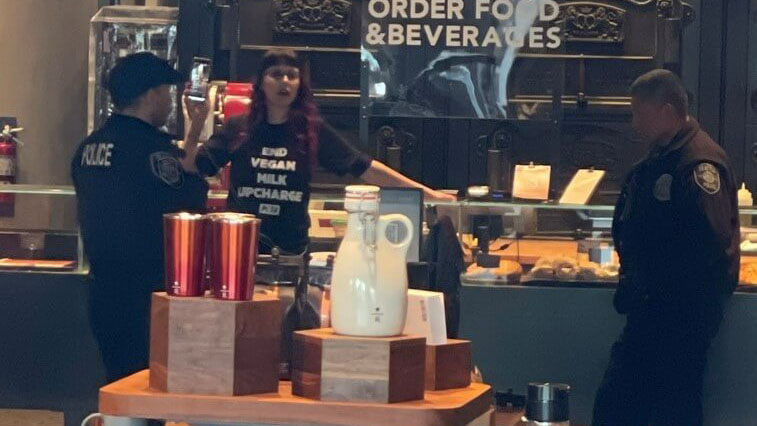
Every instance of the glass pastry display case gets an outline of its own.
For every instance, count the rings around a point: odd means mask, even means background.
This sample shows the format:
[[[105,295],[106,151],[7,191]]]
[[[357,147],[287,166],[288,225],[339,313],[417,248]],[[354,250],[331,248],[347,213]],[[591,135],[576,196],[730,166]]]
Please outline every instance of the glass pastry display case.
[[[545,286],[590,287],[614,287],[618,280],[619,260],[614,248],[611,234],[613,205],[572,205],[548,203],[488,202],[470,202],[464,201],[451,206],[441,206],[450,216],[459,218],[456,224],[468,267],[462,278],[463,283],[478,284],[509,284]],[[753,226],[757,208],[741,206],[741,263],[738,291],[757,291],[757,226]]]
[[[739,279],[739,286],[741,289],[750,290],[757,292],[757,225],[755,225],[754,216],[757,215],[757,209],[752,207],[746,208],[741,207],[740,211],[742,242],[740,246],[741,252],[741,259]]]
[[[76,196],[72,186],[0,185],[0,197],[3,207],[0,217],[0,270],[53,271],[75,273],[86,273],[88,268],[78,228],[76,213]]]
[[[449,203],[425,203],[422,227],[425,237],[433,223],[441,216],[448,216],[454,225],[463,251],[466,269],[462,277],[462,283],[484,285],[515,285],[553,287],[615,287],[618,281],[619,261],[614,248],[611,234],[614,205],[595,205],[560,204],[553,202],[463,201]],[[315,193],[311,201],[311,239],[322,242],[332,240],[332,247],[337,247],[344,215],[339,194],[324,195]],[[757,209],[743,206],[740,210],[742,239],[741,250],[741,267],[739,291],[757,291],[757,226],[752,226]]]
[[[600,205],[567,205],[540,203],[462,202],[458,208],[458,231],[468,267],[463,277],[463,282],[475,283],[553,285],[614,285],[618,276],[618,258],[613,249],[611,233],[613,207]]]

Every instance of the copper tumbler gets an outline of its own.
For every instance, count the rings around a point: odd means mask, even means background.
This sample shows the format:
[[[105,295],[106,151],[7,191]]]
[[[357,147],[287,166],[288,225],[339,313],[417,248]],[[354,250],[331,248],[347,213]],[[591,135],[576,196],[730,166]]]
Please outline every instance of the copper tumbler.
[[[216,298],[226,300],[251,300],[254,288],[254,277],[257,257],[260,222],[254,215],[233,213],[217,213],[209,216],[210,232],[211,243],[208,258],[210,262],[210,282],[213,294]]]
[[[205,240],[205,253],[204,268],[203,287],[204,289],[212,292],[211,277],[213,257],[211,253],[213,252],[212,247],[211,222],[214,217],[222,217],[229,214],[228,213],[222,212],[214,212],[204,214]]]
[[[174,296],[193,297],[202,296],[204,292],[203,279],[204,270],[205,232],[203,215],[183,212],[163,214],[165,256],[164,261],[165,271],[165,287],[167,294]]]

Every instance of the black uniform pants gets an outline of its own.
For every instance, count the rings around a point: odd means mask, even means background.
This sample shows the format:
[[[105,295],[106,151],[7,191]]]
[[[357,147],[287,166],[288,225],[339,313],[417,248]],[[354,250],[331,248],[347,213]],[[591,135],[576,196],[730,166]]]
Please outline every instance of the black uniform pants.
[[[679,319],[673,321],[663,318],[630,318],[619,340],[613,345],[609,364],[595,398],[592,426],[702,426],[702,390],[707,351],[711,338],[707,329]]]
[[[96,279],[91,281],[90,304],[90,320],[93,333],[98,343],[108,383],[118,380],[149,367],[149,328],[151,291],[145,284],[132,280]]]

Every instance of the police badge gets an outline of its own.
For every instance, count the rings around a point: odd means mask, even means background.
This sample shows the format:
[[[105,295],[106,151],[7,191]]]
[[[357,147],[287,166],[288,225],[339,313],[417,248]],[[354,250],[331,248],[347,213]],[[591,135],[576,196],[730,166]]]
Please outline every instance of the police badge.
[[[671,197],[671,187],[673,179],[672,175],[668,174],[664,174],[659,177],[655,183],[653,190],[654,197],[659,201],[670,201]]]
[[[700,163],[694,170],[694,176],[696,184],[707,193],[713,195],[719,192],[720,188],[720,174],[717,168],[712,163]]]
[[[150,161],[153,174],[168,185],[174,188],[180,188],[183,184],[183,169],[177,158],[166,152],[155,152],[150,155]]]

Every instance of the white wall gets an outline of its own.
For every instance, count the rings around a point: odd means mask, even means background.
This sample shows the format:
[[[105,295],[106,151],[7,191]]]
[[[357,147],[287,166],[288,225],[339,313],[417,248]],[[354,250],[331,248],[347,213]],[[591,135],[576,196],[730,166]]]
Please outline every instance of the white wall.
[[[0,0],[0,116],[16,116],[25,130],[19,137],[27,144],[20,149],[18,182],[30,184],[70,184],[69,161],[79,141],[86,136],[87,110],[87,67],[89,20],[97,10],[98,0]]]

